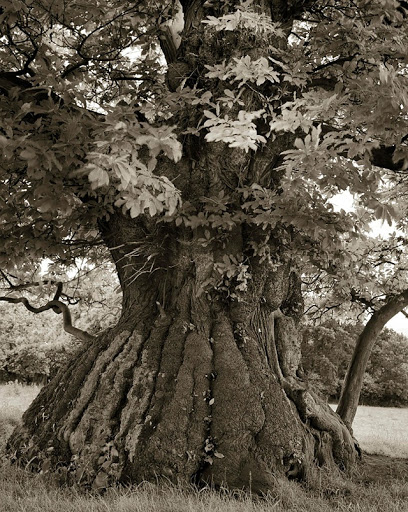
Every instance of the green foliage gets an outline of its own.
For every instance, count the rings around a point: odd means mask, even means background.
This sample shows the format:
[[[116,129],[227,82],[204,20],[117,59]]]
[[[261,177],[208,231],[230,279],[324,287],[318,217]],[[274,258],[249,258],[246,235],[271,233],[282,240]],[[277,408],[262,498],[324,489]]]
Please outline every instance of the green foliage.
[[[222,253],[238,232],[246,232],[242,255],[220,254],[209,285],[233,295],[243,292],[250,277],[251,257],[273,266],[288,260],[305,274],[321,273],[318,286],[328,288],[319,296],[324,308],[361,298],[375,307],[385,298],[407,286],[404,256],[405,234],[396,246],[379,245],[367,237],[367,227],[375,218],[406,229],[407,156],[408,108],[407,57],[408,37],[407,12],[394,0],[366,2],[295,2],[272,13],[252,1],[205,3],[196,24],[181,27],[169,54],[168,30],[181,15],[178,2],[142,0],[130,5],[124,0],[102,0],[97,3],[26,0],[16,3],[2,2],[0,18],[0,110],[2,121],[0,136],[0,268],[21,276],[31,272],[45,256],[68,267],[81,257],[97,262],[108,258],[98,234],[101,222],[120,211],[131,217],[169,223],[176,238],[186,230],[193,236],[199,234],[203,246]],[[334,209],[333,198],[346,190],[354,196],[355,210]]]
[[[316,326],[310,325],[303,326],[302,333],[302,365],[306,373],[307,379],[313,387],[328,397],[334,397],[338,398],[341,390],[341,381],[344,377],[353,350],[353,346],[359,333],[359,329],[349,325],[342,325],[332,319]]]
[[[278,223],[294,234],[288,249],[300,253],[310,262],[324,266],[329,261],[350,262],[350,256],[339,240],[355,236],[370,219],[379,218],[390,223],[397,215],[390,196],[383,198],[381,184],[385,171],[373,165],[373,150],[403,139],[408,129],[405,113],[408,101],[405,72],[408,35],[402,20],[404,13],[395,2],[365,2],[358,5],[345,0],[341,8],[334,1],[300,12],[293,22],[289,38],[285,26],[273,21],[249,0],[229,9],[227,3],[217,10],[210,3],[203,24],[214,41],[222,34],[240,41],[236,52],[227,51],[221,61],[215,52],[211,62],[201,62],[199,56],[191,55],[193,80],[186,77],[177,91],[169,91],[165,79],[166,68],[159,46],[164,30],[177,10],[173,2],[142,2],[129,6],[127,2],[104,0],[92,6],[85,2],[65,3],[20,2],[17,10],[7,1],[2,7],[0,30],[9,39],[0,52],[1,68],[9,72],[9,90],[0,96],[0,108],[4,121],[0,138],[2,162],[2,266],[24,259],[50,256],[70,259],[81,254],[78,247],[69,254],[67,240],[81,236],[91,243],[97,219],[111,214],[117,205],[134,217],[146,214],[176,220],[184,196],[169,176],[164,161],[180,162],[186,148],[183,134],[203,135],[208,144],[221,143],[254,155],[260,150],[271,149],[275,140],[292,133],[280,151],[282,176],[278,190],[255,175],[246,186],[260,186],[274,194],[274,200],[262,207],[262,227],[272,229]],[[369,215],[363,218],[355,213],[334,212],[329,198],[347,188]],[[259,213],[236,204],[230,213],[237,225],[260,223]],[[194,218],[203,211],[197,203],[185,224],[195,228]],[[397,158],[405,157],[405,145],[400,145]],[[18,231],[9,221],[18,217]],[[219,230],[226,226],[219,218]]]
[[[392,405],[408,404],[408,342],[407,338],[388,329],[386,329],[379,337],[378,341],[374,347],[370,357],[364,380],[362,394],[363,400],[368,403],[376,403]]]
[[[223,118],[208,111],[206,109],[203,114],[209,119],[203,123],[204,128],[209,128],[208,132],[205,137],[208,142],[222,142],[227,143],[229,147],[242,149],[247,152],[251,149],[256,151],[258,142],[266,142],[266,139],[261,135],[257,134],[256,126],[253,122],[254,119],[259,118],[262,111],[248,112],[244,110],[240,110],[236,119],[230,119],[227,113]]]
[[[306,374],[306,379],[311,387],[330,399],[339,399],[342,383],[357,339],[363,328],[362,324],[343,323],[333,320],[329,320],[317,326],[307,325],[302,328],[302,364]],[[404,406],[408,405],[408,339],[404,336],[386,328],[379,336],[371,355],[364,377],[364,382],[360,402],[371,405]]]
[[[229,297],[239,300],[242,300],[243,293],[248,289],[248,282],[251,278],[249,270],[249,266],[244,263],[242,256],[224,255],[222,262],[215,262],[214,267],[215,275],[210,282],[214,287],[217,290],[221,291]]]
[[[181,157],[181,144],[177,141],[172,127],[167,126],[155,127],[145,123],[139,123],[135,117],[134,109],[129,109],[128,116],[123,108],[121,111],[114,111],[105,116],[104,122],[94,133],[95,137],[94,142],[96,149],[87,154],[87,162],[80,172],[85,174],[90,181],[92,190],[99,188],[108,187],[110,183],[117,191],[115,206],[121,206],[125,214],[128,210],[132,219],[142,214],[146,208],[152,217],[166,209],[169,215],[173,215],[180,202],[179,195],[170,181],[165,176],[158,177],[153,174],[159,154],[163,152],[168,157],[177,162]],[[140,154],[145,147],[149,154],[144,163]]]
[[[177,191],[167,178],[153,175],[153,170],[161,153],[176,161],[181,158],[181,145],[176,139],[171,126],[137,121],[132,93],[147,99],[162,81],[156,42],[146,34],[156,25],[158,18],[164,20],[171,14],[171,6],[163,7],[159,1],[131,7],[124,2],[105,2],[96,6],[81,2],[66,7],[62,2],[50,3],[25,2],[16,10],[13,3],[6,2],[1,6],[0,33],[9,35],[9,44],[3,45],[0,54],[1,69],[9,72],[10,89],[0,95],[0,108],[2,112],[2,128],[0,142],[2,152],[0,177],[1,197],[1,238],[0,265],[4,268],[29,258],[35,260],[46,255],[70,263],[77,257],[87,254],[95,241],[96,220],[109,214],[117,202],[134,217],[143,213],[146,208],[152,216],[165,210],[173,214],[179,202]],[[152,79],[148,87],[143,83],[112,82],[113,77],[122,78],[122,73],[131,76],[140,72],[146,80]],[[129,48],[134,48],[137,40],[138,56],[126,53]],[[93,198],[92,210],[85,205]],[[25,82],[15,77],[14,73],[25,78]],[[74,244],[79,238],[86,244]],[[146,150],[142,156],[138,153],[141,148]],[[19,218],[17,230],[13,221]]]
[[[44,382],[55,374],[59,367],[65,363],[80,347],[81,343],[63,330],[61,315],[57,315],[51,310],[35,315],[22,306],[0,302],[0,381],[19,380],[23,382]],[[95,269],[85,267],[79,274],[71,278],[64,288],[65,292],[69,294],[71,302],[78,302],[70,307],[74,325],[93,334],[97,334],[114,324],[120,315],[121,294],[117,293],[118,285],[110,267]],[[34,295],[32,288],[30,294],[25,293],[33,304],[43,304],[55,290],[55,285],[48,285],[48,295],[46,286],[40,286],[38,294]],[[51,265],[46,276],[51,279],[63,277],[56,267]]]
[[[406,249],[407,239],[400,234],[393,233],[388,240],[380,236],[375,238],[367,237],[362,244],[362,239],[355,239],[347,242],[348,259],[331,263],[327,267],[304,277],[304,289],[308,316],[318,320],[325,312],[335,309],[337,317],[347,321],[352,316],[356,317],[362,314],[366,319],[375,311],[379,310],[386,305],[389,299],[404,292],[408,286],[408,274],[407,253]]]
[[[239,7],[231,14],[222,15],[221,17],[209,16],[202,22],[218,31],[225,31],[246,30],[256,34],[282,37],[284,33],[278,24],[272,22],[266,15],[252,11],[253,6],[253,2],[249,1],[243,1]]]

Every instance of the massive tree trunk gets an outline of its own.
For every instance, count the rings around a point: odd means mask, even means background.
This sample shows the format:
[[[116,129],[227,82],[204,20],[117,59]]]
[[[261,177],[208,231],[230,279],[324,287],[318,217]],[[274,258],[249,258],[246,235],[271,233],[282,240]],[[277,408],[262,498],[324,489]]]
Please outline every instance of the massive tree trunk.
[[[264,492],[273,488],[276,477],[309,478],[318,465],[346,469],[355,461],[357,453],[352,435],[338,416],[303,385],[297,375],[300,358],[300,339],[296,328],[302,314],[300,283],[293,262],[284,250],[291,230],[280,225],[267,233],[246,219],[241,188],[261,184],[279,194],[281,172],[275,168],[281,163],[279,154],[293,143],[294,134],[283,135],[269,141],[260,151],[247,153],[223,143],[206,143],[203,136],[183,135],[184,154],[177,166],[161,160],[158,172],[174,182],[190,205],[180,216],[181,225],[145,218],[134,219],[116,212],[99,226],[116,264],[124,296],[122,316],[117,326],[84,346],[81,353],[52,380],[25,414],[23,424],[10,439],[9,451],[33,467],[68,472],[75,480],[98,489],[117,481],[136,482],[164,477],[180,482],[209,483]],[[220,95],[226,86],[205,78],[205,66],[243,55],[253,46],[253,59],[268,51],[268,43],[262,49],[263,36],[244,31],[239,37],[231,31],[222,36],[200,22],[214,7],[205,10],[203,1],[184,1],[185,25],[181,44],[168,68],[168,85],[173,91],[186,80]],[[200,107],[182,107],[178,121],[181,131],[203,121]],[[261,108],[265,97],[249,89],[240,96],[249,112]],[[235,116],[242,107],[237,105],[222,113]],[[260,2],[261,9],[270,9],[269,3]]]
[[[274,478],[284,476],[307,479],[317,465],[346,468],[356,459],[354,440],[345,426],[330,408],[305,389],[297,375],[300,356],[300,340],[297,331],[302,305],[298,278],[289,263],[278,267],[253,259],[248,289],[239,300],[231,300],[224,291],[199,293],[211,272],[216,255],[185,230],[152,224],[152,228],[118,214],[102,227],[115,259],[124,291],[123,314],[118,325],[84,346],[79,354],[45,387],[24,416],[23,424],[10,439],[8,451],[32,468],[69,473],[73,479],[94,488],[102,488],[117,481],[138,482],[163,476],[174,481],[216,484],[262,491],[273,488]],[[144,249],[151,254],[155,242],[156,259],[153,272],[143,273]],[[235,237],[237,248],[243,243],[242,237]]]

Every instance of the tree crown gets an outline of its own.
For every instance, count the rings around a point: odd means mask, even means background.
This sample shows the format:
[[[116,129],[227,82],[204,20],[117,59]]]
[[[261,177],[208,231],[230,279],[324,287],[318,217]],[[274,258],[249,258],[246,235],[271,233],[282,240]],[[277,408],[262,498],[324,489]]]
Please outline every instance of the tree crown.
[[[1,4],[0,28],[3,45],[0,55],[1,163],[0,268],[14,270],[16,266],[48,256],[66,264],[86,255],[100,260],[103,252],[97,230],[98,222],[121,209],[129,217],[151,216],[159,222],[169,222],[196,230],[204,228],[203,244],[245,225],[264,231],[263,239],[250,242],[255,255],[275,261],[270,239],[274,237],[292,258],[302,258],[312,266],[327,269],[336,264],[343,267],[353,262],[355,243],[365,239],[364,228],[374,217],[404,225],[405,209],[401,201],[406,189],[408,107],[406,4],[393,0],[355,3],[347,1],[271,3],[252,2],[134,1],[106,0],[96,3],[37,0]],[[357,207],[354,212],[335,211],[330,198],[347,189],[356,197]],[[205,168],[199,154],[208,145],[226,156],[216,169]],[[197,171],[210,175],[204,195],[188,178]],[[230,268],[246,263],[240,254],[223,262]],[[193,9],[199,9],[200,27],[190,23]]]

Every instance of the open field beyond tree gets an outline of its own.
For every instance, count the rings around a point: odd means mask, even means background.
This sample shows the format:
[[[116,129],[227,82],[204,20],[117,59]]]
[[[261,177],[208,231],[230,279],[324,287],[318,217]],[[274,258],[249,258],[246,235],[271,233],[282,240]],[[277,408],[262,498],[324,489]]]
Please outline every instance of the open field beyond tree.
[[[354,436],[359,442],[363,450],[368,453],[373,454],[385,455],[391,457],[395,457],[408,458],[408,408],[381,407],[359,406],[357,412],[353,425]],[[333,410],[337,407],[333,405]]]

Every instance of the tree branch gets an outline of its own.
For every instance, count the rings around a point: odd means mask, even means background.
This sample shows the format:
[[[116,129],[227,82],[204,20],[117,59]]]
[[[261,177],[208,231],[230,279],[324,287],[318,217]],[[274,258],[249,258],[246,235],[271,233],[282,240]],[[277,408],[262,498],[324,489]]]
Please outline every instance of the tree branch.
[[[376,166],[388,169],[395,172],[404,170],[404,160],[400,160],[396,162],[393,159],[393,155],[397,148],[394,144],[393,146],[381,146],[372,150],[371,155],[371,163]]]
[[[13,285],[8,276],[3,270],[0,270],[0,274],[10,287],[14,286]]]
[[[0,271],[1,275],[6,281],[9,285],[9,288],[2,288],[8,291],[13,292],[22,290],[26,290],[30,288],[37,287],[45,285],[57,285],[57,290],[56,295],[57,295],[59,288],[63,286],[63,283],[52,280],[36,281],[19,284],[13,284],[5,275],[4,271]],[[56,300],[58,300],[61,294],[53,298]]]
[[[361,304],[367,309],[372,310],[370,311],[375,312],[376,309],[374,304],[372,300],[361,297],[355,289],[351,289],[350,292],[351,298],[351,302],[357,302]]]
[[[396,172],[403,171],[405,170],[405,163],[403,159],[396,162],[393,159],[394,154],[397,149],[397,145],[387,146],[382,145],[381,147],[375,148],[371,150],[371,156],[370,161],[372,165],[386,169]],[[326,124],[322,124],[322,134],[324,135],[330,132],[339,132],[340,130],[333,126]],[[399,143],[403,143],[407,140],[408,134],[403,137]],[[347,158],[352,159],[346,153],[343,155],[338,155]]]
[[[62,74],[61,75],[62,80],[80,68],[87,65],[88,64],[90,59],[88,58],[82,58],[81,60],[66,67],[66,68]]]
[[[365,370],[373,347],[379,334],[390,319],[407,307],[408,303],[408,289],[389,299],[381,308],[374,312],[370,319],[365,326],[358,339],[347,372],[338,406],[336,411],[347,425],[351,426],[356,412],[362,387]]]
[[[63,315],[63,324],[64,330],[78,339],[86,342],[94,340],[96,337],[81,329],[77,328],[72,325],[72,318],[68,306],[55,297],[59,298],[62,292],[62,283],[58,283],[58,287],[53,300],[49,301],[43,306],[39,307],[35,307],[31,305],[27,298],[21,297],[16,298],[12,297],[0,296],[0,301],[16,304],[21,303],[31,312],[37,314],[52,309],[55,313]]]

